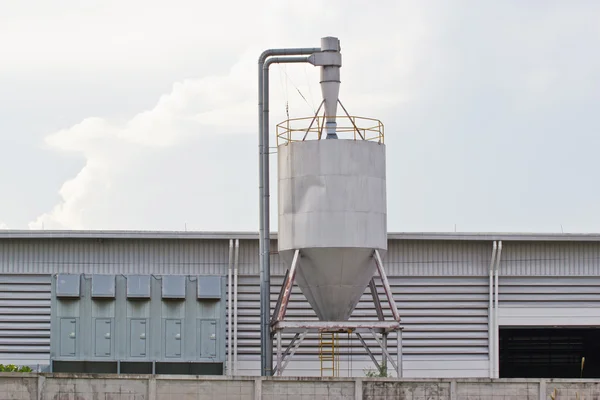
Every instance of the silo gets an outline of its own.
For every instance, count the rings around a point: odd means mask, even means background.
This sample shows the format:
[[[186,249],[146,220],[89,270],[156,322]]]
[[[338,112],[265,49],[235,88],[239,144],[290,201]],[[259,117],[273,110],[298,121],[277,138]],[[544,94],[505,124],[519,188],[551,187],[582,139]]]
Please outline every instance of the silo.
[[[387,250],[386,160],[383,124],[375,119],[351,116],[339,100],[341,57],[340,41],[333,37],[324,37],[319,48],[271,49],[263,52],[259,60],[259,124],[261,224],[260,234],[261,280],[261,370],[263,375],[281,375],[298,348],[309,333],[319,335],[319,357],[322,375],[339,376],[339,358],[338,333],[354,334],[379,370],[390,362],[398,377],[402,377],[402,361],[400,316],[381,261]],[[270,313],[269,223],[268,112],[268,68],[271,63],[307,62],[321,68],[321,88],[323,99],[314,117],[287,120],[277,125],[278,174],[278,252],[288,267],[273,313]],[[286,320],[286,312],[294,282],[298,284],[320,321],[300,320]],[[368,285],[378,320],[348,320]],[[379,277],[392,315],[392,320],[386,321],[377,288],[376,273]],[[363,339],[363,335],[372,335],[382,352],[381,366]],[[389,350],[387,338],[391,332],[396,336],[395,360]],[[276,368],[271,368],[271,353],[272,339],[277,339]],[[284,352],[282,340],[284,332],[295,334]]]
[[[376,248],[382,256],[387,249],[385,157],[385,144],[374,141],[346,139],[317,139],[280,144],[278,152],[279,253],[290,266],[296,249],[300,257],[295,280],[321,321],[344,321],[348,319],[376,271],[373,253]]]
[[[305,119],[290,120],[278,126],[278,245],[280,254],[290,266],[298,249],[299,257],[295,280],[321,321],[347,321],[376,270],[374,253],[377,249],[382,257],[387,248],[386,197],[386,166],[382,124],[376,120],[337,115],[338,100],[340,85],[340,64],[321,66],[321,79],[323,115]],[[322,51],[339,54],[339,41],[335,38],[323,38]]]

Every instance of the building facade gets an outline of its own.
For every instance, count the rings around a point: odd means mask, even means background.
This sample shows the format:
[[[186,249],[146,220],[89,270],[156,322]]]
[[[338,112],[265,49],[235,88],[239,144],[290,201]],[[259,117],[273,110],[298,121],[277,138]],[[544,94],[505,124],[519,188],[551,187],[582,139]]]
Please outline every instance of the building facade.
[[[581,358],[586,357],[585,374],[596,374],[597,328],[600,324],[600,235],[468,234],[391,234],[384,264],[402,320],[402,369],[404,377],[499,377],[532,373],[560,377],[580,376]],[[237,321],[227,344],[232,343],[232,358],[228,362],[228,373],[242,375],[260,375],[258,235],[246,233],[65,231],[0,231],[0,363],[38,365],[42,368],[49,364],[51,284],[51,274],[66,273],[127,275],[134,274],[218,275],[227,276],[237,270],[237,294],[232,292],[233,305],[227,315],[227,327]],[[373,365],[359,340],[339,334],[339,376],[363,376]],[[309,335],[300,347],[285,371],[285,375],[320,376],[319,337]],[[317,320],[298,288],[294,287],[287,315],[290,319]],[[273,310],[287,268],[275,253],[271,257],[271,306]],[[351,317],[357,320],[378,319],[368,290]],[[390,317],[380,281],[376,278],[386,317]],[[381,352],[373,339],[366,341],[376,357],[381,358]],[[229,259],[237,242],[240,246],[236,260]],[[388,347],[396,349],[395,337],[389,336]],[[272,249],[278,249],[273,235]],[[228,294],[234,288],[227,285]]]

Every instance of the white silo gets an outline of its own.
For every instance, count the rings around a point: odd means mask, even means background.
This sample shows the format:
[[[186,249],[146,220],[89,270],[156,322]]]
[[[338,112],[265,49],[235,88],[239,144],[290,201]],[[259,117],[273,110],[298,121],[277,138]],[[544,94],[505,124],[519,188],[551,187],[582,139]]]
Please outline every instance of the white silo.
[[[337,115],[340,80],[340,66],[321,66],[321,81],[324,115],[319,117],[288,121],[278,126],[278,243],[280,256],[291,266],[297,249],[299,256],[295,280],[321,321],[347,321],[376,271],[375,249],[383,256],[387,249],[386,188],[386,166],[382,124],[378,121]],[[339,52],[339,41],[335,38],[323,38],[322,49],[326,51]]]
[[[336,344],[339,332],[355,334],[377,368],[384,367],[390,361],[398,377],[402,376],[401,326],[399,314],[382,263],[382,258],[387,250],[386,185],[386,169],[383,124],[378,120],[350,116],[339,100],[341,56],[339,40],[330,36],[322,39],[320,48],[276,49],[266,50],[259,59],[259,124],[261,218],[260,242],[261,270],[261,367],[263,375],[282,374],[297,349],[309,333],[317,333],[319,337],[319,358],[321,362],[321,376],[326,371],[334,376],[339,372],[339,348]],[[270,281],[269,255],[268,122],[268,68],[271,63],[307,62],[321,68],[321,85],[323,100],[314,117],[288,120],[277,126],[278,169],[278,240],[279,254],[289,266],[272,317],[270,313],[269,289]],[[285,319],[293,283],[297,283],[318,317],[319,321]],[[371,292],[377,320],[350,321],[350,316],[368,285]],[[375,277],[376,271],[380,278],[393,319],[386,322],[377,291]],[[370,333],[382,350],[381,366],[362,337]],[[396,339],[395,360],[388,348],[387,337],[394,332]],[[271,369],[272,340],[277,337],[276,367]],[[295,334],[284,352],[282,347],[283,331]],[[338,104],[343,113],[338,116]]]

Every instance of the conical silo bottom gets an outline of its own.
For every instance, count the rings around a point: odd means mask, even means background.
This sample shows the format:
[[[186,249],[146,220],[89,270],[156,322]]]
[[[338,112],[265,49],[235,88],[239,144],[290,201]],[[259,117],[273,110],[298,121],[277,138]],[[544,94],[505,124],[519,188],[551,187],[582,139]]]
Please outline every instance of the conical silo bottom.
[[[295,280],[320,320],[325,321],[344,321],[348,320],[376,271],[376,265],[373,257],[374,249],[364,248],[305,248],[300,250],[300,257]],[[280,253],[285,261],[291,266],[294,251],[288,250]]]

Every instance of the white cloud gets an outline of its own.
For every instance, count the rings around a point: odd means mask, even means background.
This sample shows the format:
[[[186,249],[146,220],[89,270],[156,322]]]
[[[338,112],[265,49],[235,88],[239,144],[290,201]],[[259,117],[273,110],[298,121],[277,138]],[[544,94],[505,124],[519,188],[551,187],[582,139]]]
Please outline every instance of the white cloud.
[[[144,162],[151,163],[154,155],[162,149],[175,148],[185,151],[185,145],[197,137],[248,132],[254,128],[250,124],[255,114],[255,103],[248,100],[252,80],[248,75],[247,61],[245,60],[232,68],[228,75],[208,77],[176,83],[169,94],[162,96],[151,110],[144,111],[123,122],[117,122],[102,118],[88,118],[71,127],[49,135],[46,139],[47,144],[58,150],[82,153],[86,160],[85,165],[77,175],[63,184],[59,192],[62,200],[51,211],[41,215],[28,225],[30,229],[39,229],[43,226],[47,229],[79,229],[110,226],[111,222],[96,218],[94,214],[104,201],[117,203],[122,200],[106,198],[112,187],[132,165],[143,168]],[[137,182],[133,180],[129,189],[135,191],[138,185],[153,184],[149,182]]]
[[[15,43],[5,45],[11,62],[0,65],[6,71],[34,68],[80,69],[91,76],[99,69],[118,73],[136,71],[151,80],[157,68],[166,76],[181,79],[149,109],[118,121],[109,116],[83,119],[80,123],[47,136],[46,143],[55,150],[82,155],[86,165],[60,188],[60,201],[30,223],[30,228],[123,229],[182,229],[186,221],[189,229],[255,229],[257,222],[256,58],[265,47],[318,45],[318,37],[331,34],[341,37],[343,57],[341,100],[351,114],[379,118],[385,123],[387,145],[389,225],[392,230],[442,230],[458,226],[492,231],[495,227],[530,230],[545,228],[561,207],[571,213],[582,199],[599,197],[587,182],[594,181],[597,121],[594,105],[598,103],[598,57],[595,52],[600,35],[595,19],[597,6],[485,4],[423,6],[416,2],[382,2],[381,7],[359,8],[352,2],[315,1],[305,4],[267,1],[264,9],[245,2],[232,14],[225,2],[202,14],[192,6],[187,10],[151,5],[137,21],[135,6],[121,13],[109,33],[103,27],[102,12],[86,10],[84,17],[68,16],[63,22],[82,29],[78,38],[67,31],[52,32],[38,43],[38,33],[23,32],[32,24],[43,30],[49,26],[0,19],[0,38],[24,35],[22,45],[32,49],[23,56]],[[292,117],[306,117],[319,102],[318,70],[308,65],[271,67],[271,127],[285,119],[286,101]],[[120,80],[103,82],[115,96],[140,97],[139,92],[128,86],[122,74]],[[565,197],[554,178],[566,176],[562,186],[571,184],[586,195]],[[228,74],[215,75],[213,71],[242,59]],[[313,106],[308,106],[298,94],[297,87]],[[565,217],[560,220],[574,227],[577,223]],[[121,3],[108,2],[110,11]]]
[[[7,225],[4,222],[0,221],[0,229],[9,229]]]

